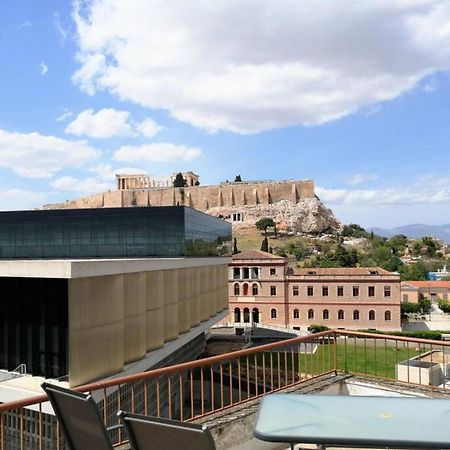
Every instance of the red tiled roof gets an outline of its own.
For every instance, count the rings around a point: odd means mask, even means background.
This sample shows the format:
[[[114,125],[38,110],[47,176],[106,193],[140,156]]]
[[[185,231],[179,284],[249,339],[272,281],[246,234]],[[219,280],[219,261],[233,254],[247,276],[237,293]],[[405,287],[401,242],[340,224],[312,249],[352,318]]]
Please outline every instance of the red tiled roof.
[[[450,288],[450,281],[403,281],[402,283],[401,281],[401,286],[411,286],[417,288],[429,288],[427,287],[436,288]]]
[[[383,275],[391,275],[395,273],[393,273],[378,267],[359,267],[355,268],[294,268],[294,275],[334,275],[332,276],[341,275],[370,275],[374,273],[370,272],[376,272],[373,274]],[[310,273],[314,271],[314,274]]]
[[[284,260],[284,258],[279,256],[273,255],[273,254],[258,250],[249,250],[233,255],[232,256],[232,260],[256,259],[275,259]]]

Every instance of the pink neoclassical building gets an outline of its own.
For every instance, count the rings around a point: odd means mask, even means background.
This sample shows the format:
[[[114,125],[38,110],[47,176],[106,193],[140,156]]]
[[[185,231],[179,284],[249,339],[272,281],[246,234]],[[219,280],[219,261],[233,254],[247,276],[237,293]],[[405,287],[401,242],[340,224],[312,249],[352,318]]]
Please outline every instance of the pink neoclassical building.
[[[251,250],[233,256],[229,269],[229,324],[247,324],[255,322],[301,330],[306,330],[311,323],[325,325],[331,328],[397,330],[401,330],[400,313],[400,276],[396,273],[392,273],[380,268],[316,268],[310,269],[288,268],[287,259],[260,251]]]

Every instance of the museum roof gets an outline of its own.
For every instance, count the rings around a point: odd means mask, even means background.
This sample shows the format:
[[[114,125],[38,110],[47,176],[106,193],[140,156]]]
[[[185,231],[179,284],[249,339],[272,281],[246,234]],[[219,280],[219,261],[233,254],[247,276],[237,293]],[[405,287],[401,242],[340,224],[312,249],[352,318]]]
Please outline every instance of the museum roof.
[[[234,255],[233,254],[232,259],[233,261],[237,260],[258,259],[269,259],[284,260],[284,258],[279,256],[273,255],[273,254],[258,250],[248,250]]]

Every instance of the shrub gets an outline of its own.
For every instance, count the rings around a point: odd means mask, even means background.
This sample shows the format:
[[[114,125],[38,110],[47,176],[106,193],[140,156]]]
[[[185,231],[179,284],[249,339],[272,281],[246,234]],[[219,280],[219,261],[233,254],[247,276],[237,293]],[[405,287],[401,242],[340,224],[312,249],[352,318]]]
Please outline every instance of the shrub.
[[[314,334],[315,333],[317,333],[329,330],[329,329],[327,326],[315,324],[313,324],[308,327],[308,331]]]

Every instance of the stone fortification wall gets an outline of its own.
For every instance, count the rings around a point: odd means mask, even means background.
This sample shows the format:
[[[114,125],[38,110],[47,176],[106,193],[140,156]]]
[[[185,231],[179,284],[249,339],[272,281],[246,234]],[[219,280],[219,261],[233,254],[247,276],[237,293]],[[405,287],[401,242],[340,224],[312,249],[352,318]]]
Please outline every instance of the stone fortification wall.
[[[315,198],[313,180],[299,181],[262,182],[248,183],[227,183],[216,186],[193,186],[182,188],[154,188],[135,190],[120,190],[102,193],[58,204],[48,205],[44,208],[53,209],[66,209],[113,207],[150,206],[162,206],[185,205],[203,211],[207,211],[213,208],[267,205],[273,204],[283,200],[288,200],[296,205],[301,199]]]

